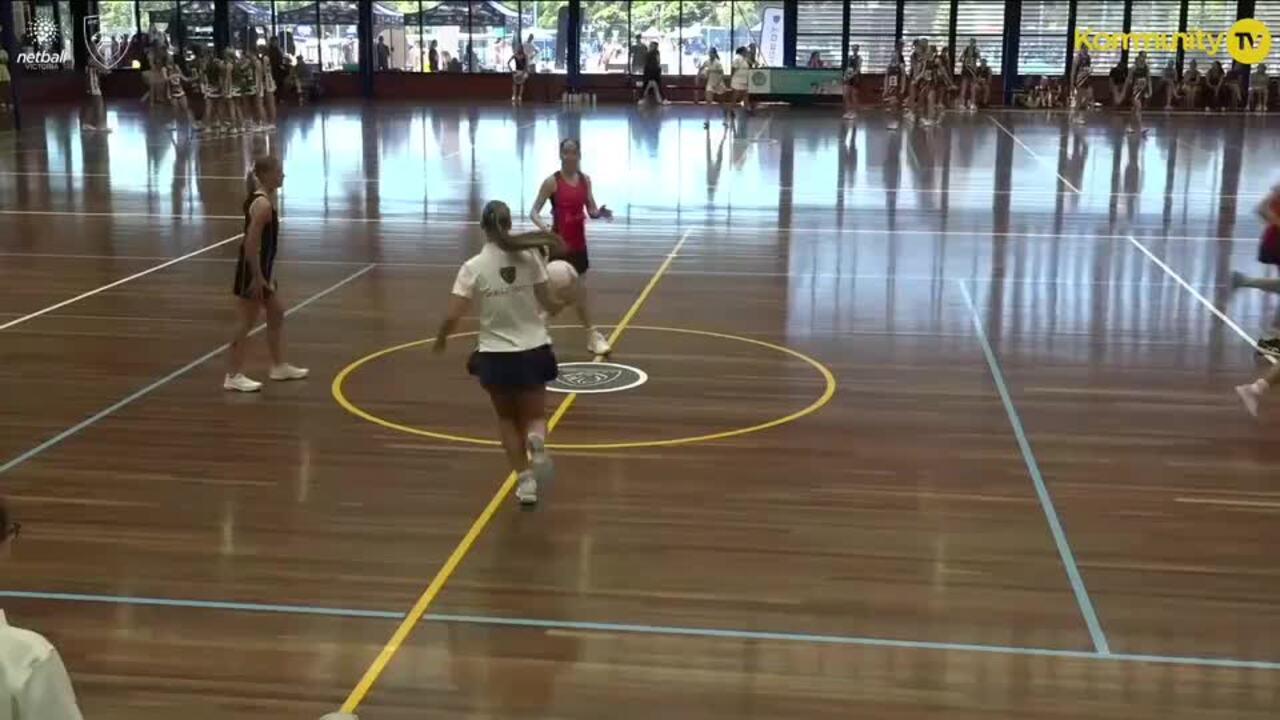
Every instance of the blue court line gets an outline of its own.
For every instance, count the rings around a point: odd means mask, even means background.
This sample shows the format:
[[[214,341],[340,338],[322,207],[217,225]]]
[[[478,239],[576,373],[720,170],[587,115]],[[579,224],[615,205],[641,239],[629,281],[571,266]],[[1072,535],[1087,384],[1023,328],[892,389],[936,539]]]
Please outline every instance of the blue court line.
[[[16,467],[150,393],[218,355],[230,347],[228,342],[220,346],[161,378],[149,384],[26,451],[0,466],[0,475]],[[377,265],[370,264],[343,280],[293,306],[285,311],[286,316],[301,310],[311,303],[324,297],[360,277]],[[251,335],[256,334],[265,328],[265,325],[259,325],[251,331]]]
[[[431,613],[424,616],[424,622],[434,622],[554,630],[767,641],[981,653],[1003,655],[1037,656],[1102,661],[1115,661],[1280,671],[1280,662],[1223,658],[1114,653],[1102,654],[1092,651],[928,641],[915,641],[868,637],[620,623],[590,622]],[[179,599],[94,594],[0,590],[0,597],[40,600],[248,612],[391,620],[402,620],[406,613],[400,612],[318,606]]]
[[[1049,492],[1047,488],[1019,416],[1009,392],[1001,369],[983,326],[983,321],[964,281],[956,281],[972,317],[972,321],[990,371],[1030,476],[1045,517],[1095,648],[1098,654],[1106,656],[1111,654],[1108,642],[1103,631]]]

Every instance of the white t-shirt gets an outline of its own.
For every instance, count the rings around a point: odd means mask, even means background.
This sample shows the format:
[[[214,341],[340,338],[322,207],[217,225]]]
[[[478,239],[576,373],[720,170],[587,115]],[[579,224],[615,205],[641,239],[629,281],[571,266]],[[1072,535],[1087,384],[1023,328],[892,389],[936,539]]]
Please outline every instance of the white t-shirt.
[[[710,59],[704,65],[703,70],[706,80],[706,92],[716,94],[722,93],[725,89],[724,76],[724,70],[722,65],[718,59]]]
[[[748,89],[749,85],[750,62],[742,56],[737,55],[732,63],[731,87],[736,91],[744,91]]]
[[[470,299],[478,311],[480,320],[478,350],[482,352],[521,352],[548,345],[551,341],[534,287],[549,280],[546,269],[537,251],[506,252],[493,243],[486,243],[481,252],[467,261],[459,271],[452,291],[454,295]]]
[[[0,611],[0,720],[82,720],[67,672],[57,652],[49,642],[36,633],[8,626]]]
[[[528,42],[524,44],[523,48],[528,61],[528,71],[534,71],[537,61],[537,56],[538,50],[536,46],[533,42]]]

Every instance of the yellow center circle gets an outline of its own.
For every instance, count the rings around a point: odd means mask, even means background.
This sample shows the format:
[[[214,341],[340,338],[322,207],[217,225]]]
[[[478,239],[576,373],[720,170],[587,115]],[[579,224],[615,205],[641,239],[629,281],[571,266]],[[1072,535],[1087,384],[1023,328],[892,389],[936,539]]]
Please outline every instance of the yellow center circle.
[[[1268,27],[1261,21],[1251,18],[1238,20],[1228,29],[1226,41],[1228,53],[1237,62],[1248,65],[1258,64],[1266,59],[1270,51],[1272,39]]]
[[[549,443],[548,447],[561,450],[582,450],[623,449],[683,445],[724,439],[770,429],[799,419],[815,412],[827,404],[833,396],[837,385],[834,375],[824,364],[805,354],[787,347],[751,338],[717,332],[657,326],[629,326],[631,330],[675,333],[731,340],[775,351],[803,361],[810,366],[824,379],[824,389],[820,396],[804,408],[790,414],[750,426],[702,435],[646,441],[570,444]],[[433,343],[435,339],[429,338],[389,347],[362,357],[349,364],[336,375],[331,385],[332,395],[340,406],[357,417],[386,428],[410,434],[472,445],[499,446],[499,441],[489,439],[434,431],[406,425],[377,416],[357,406],[346,397],[343,386],[350,375],[366,364],[396,352]],[[456,334],[450,338],[472,336],[475,332]]]

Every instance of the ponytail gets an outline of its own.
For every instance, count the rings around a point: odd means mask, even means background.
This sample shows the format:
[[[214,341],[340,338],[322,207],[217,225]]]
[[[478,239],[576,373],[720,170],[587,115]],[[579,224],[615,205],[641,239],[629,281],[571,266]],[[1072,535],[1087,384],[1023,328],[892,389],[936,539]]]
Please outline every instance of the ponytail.
[[[511,252],[543,247],[550,248],[559,248],[562,243],[561,237],[553,233],[542,231],[527,232],[514,235],[510,233],[511,223],[510,208],[502,201],[490,201],[483,209],[480,223],[488,241],[493,242],[505,251]]]

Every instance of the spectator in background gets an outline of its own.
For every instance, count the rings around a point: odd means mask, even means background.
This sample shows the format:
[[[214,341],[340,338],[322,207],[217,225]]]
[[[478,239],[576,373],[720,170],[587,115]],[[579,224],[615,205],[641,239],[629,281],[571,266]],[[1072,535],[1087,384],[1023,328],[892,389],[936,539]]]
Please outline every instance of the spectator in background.
[[[1174,60],[1169,60],[1162,72],[1161,83],[1161,92],[1165,98],[1164,107],[1166,111],[1173,109],[1173,105],[1177,95],[1177,86],[1178,88],[1176,64]]]
[[[390,68],[390,62],[392,50],[386,43],[384,37],[379,36],[375,50],[377,59],[377,67],[378,71],[388,71]]]
[[[6,51],[0,47],[0,111],[11,111],[11,79],[9,67],[9,57]]]
[[[1126,62],[1122,58],[1116,64],[1109,73],[1109,80],[1114,107],[1119,108],[1123,106],[1126,99],[1127,91],[1129,70]]]
[[[1225,84],[1226,74],[1220,61],[1214,61],[1206,75],[1206,82],[1208,90],[1208,108],[1215,109],[1220,111],[1224,109],[1226,94]]]
[[[639,104],[643,105],[652,94],[656,102],[664,105],[669,103],[662,95],[661,87],[662,83],[662,66],[658,43],[652,42],[646,52],[643,73],[643,84]]]
[[[1225,85],[1225,90],[1227,98],[1228,109],[1235,111],[1241,108],[1243,104],[1244,85],[1248,74],[1246,67],[1240,63],[1233,61],[1231,69],[1227,73]]]
[[[1267,66],[1259,63],[1251,77],[1249,92],[1249,109],[1258,112],[1264,112],[1268,109],[1269,89],[1269,78],[1267,74]]]
[[[825,64],[819,52],[813,50],[808,61],[807,67],[811,69],[821,69],[825,68]]]
[[[1182,93],[1187,109],[1198,109],[1200,101],[1200,93],[1203,82],[1203,76],[1198,67],[1197,61],[1193,58],[1183,76]]]
[[[534,35],[530,32],[523,48],[528,64],[528,72],[531,73],[535,72],[538,58],[538,50],[534,40]]]
[[[33,632],[9,626],[2,611],[0,613],[0,716],[8,720],[82,720],[69,676],[57,651],[45,638]],[[0,498],[0,559],[7,558],[20,529],[19,524],[11,523],[4,502]]]
[[[268,43],[267,52],[268,69],[272,76],[277,91],[281,91],[285,86],[285,82],[288,72],[285,66],[284,57],[283,53],[281,49],[278,37],[273,36]]]
[[[760,67],[760,63],[758,47],[755,43],[750,43],[748,47],[748,60],[752,69]]]
[[[440,56],[438,48],[438,40],[430,40],[428,56],[428,68],[429,72],[435,73],[440,71]]]
[[[636,35],[635,42],[631,48],[631,69],[633,75],[642,75],[646,64],[646,58],[648,51],[648,47],[644,44],[640,35]]]

